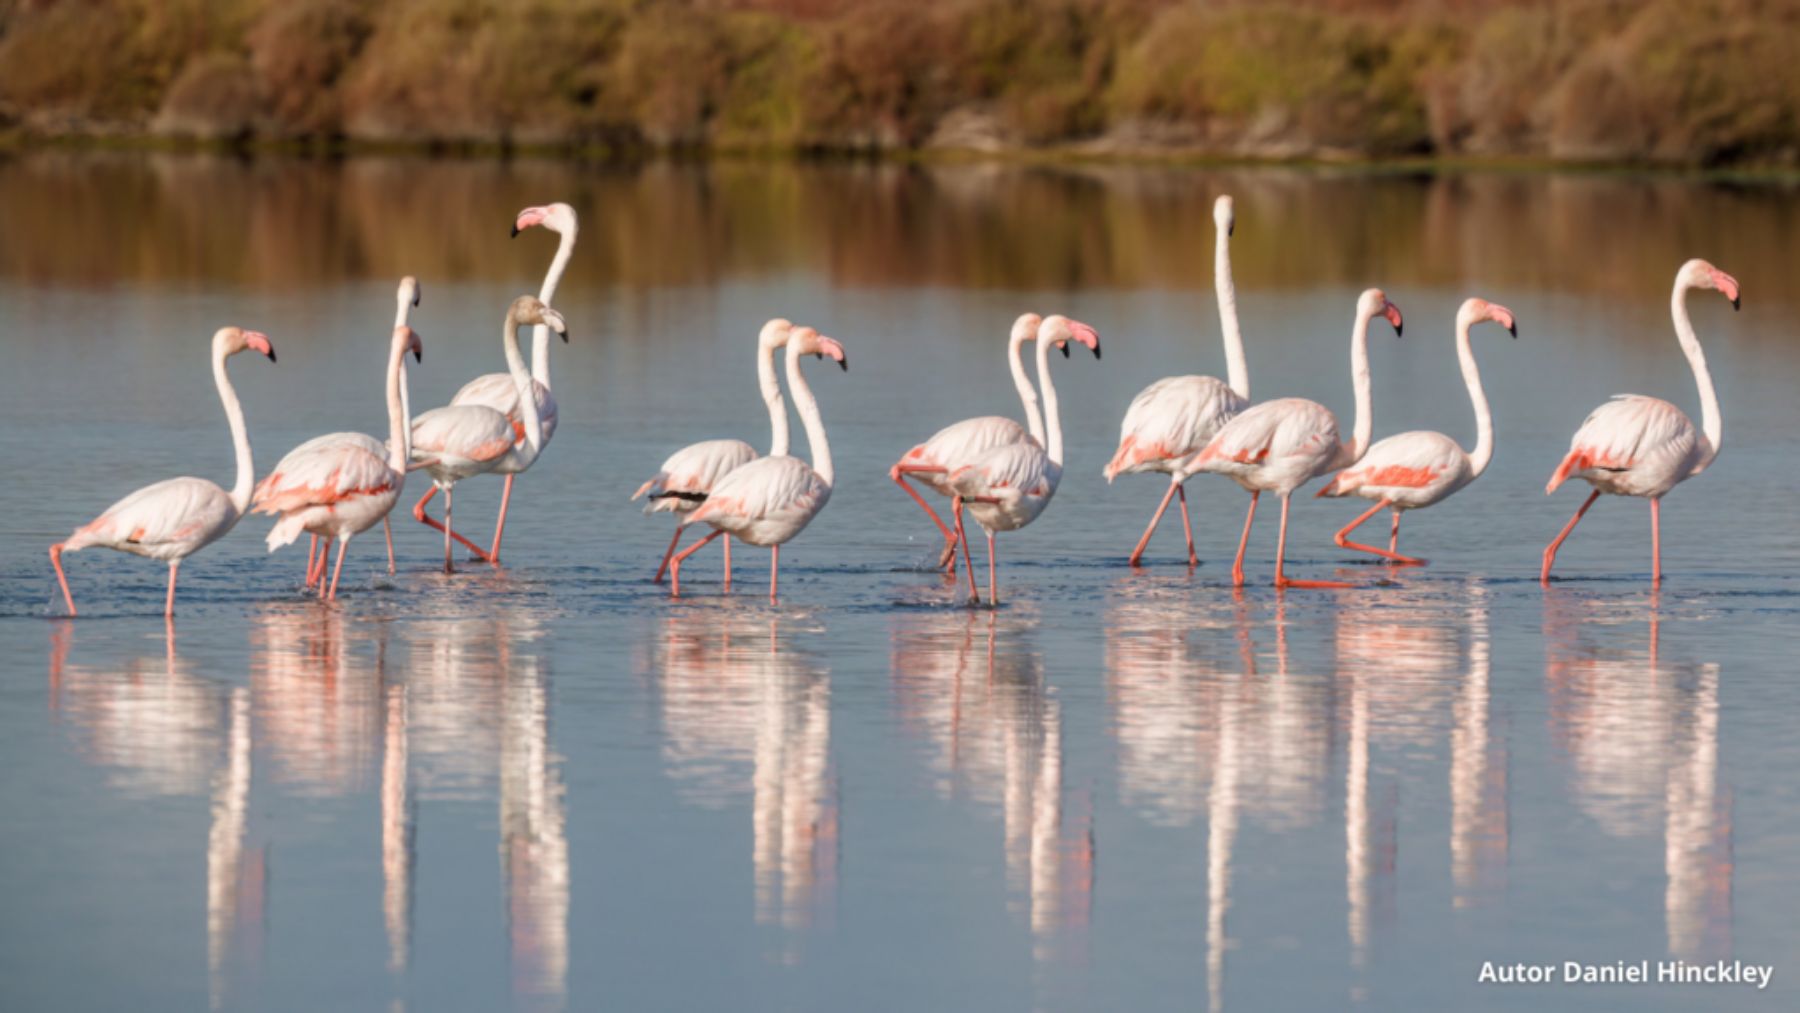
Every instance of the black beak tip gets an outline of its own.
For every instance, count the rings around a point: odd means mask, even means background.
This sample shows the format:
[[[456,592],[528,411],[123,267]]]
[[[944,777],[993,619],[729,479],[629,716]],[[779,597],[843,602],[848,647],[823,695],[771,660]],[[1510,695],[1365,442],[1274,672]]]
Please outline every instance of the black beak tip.
[[[566,345],[570,339],[568,331],[566,329],[558,332],[562,340]]]
[[[847,356],[838,360],[838,363],[842,372],[847,372],[848,368],[847,361]]]
[[[1512,338],[1516,340],[1518,336],[1517,328],[1516,325],[1509,325],[1507,329]]]
[[[1401,325],[1396,325],[1396,338],[1403,337],[1403,324],[1399,324]]]
[[[1065,359],[1069,358],[1071,354],[1067,344],[1065,343],[1058,346],[1061,353]]]
[[[1097,360],[1101,358],[1101,347],[1097,342],[1093,348],[1094,355]]]
[[[421,292],[415,288],[415,293],[411,302],[413,307],[416,308],[420,306],[421,302]]]
[[[510,234],[510,238],[515,238],[520,234],[520,230],[516,224],[511,227]]]
[[[275,352],[272,348],[268,353],[268,359],[273,363],[277,362],[277,357]]]
[[[414,349],[415,362],[422,363],[422,349]]]
[[[1731,301],[1735,312],[1741,310],[1741,297],[1734,297]]]
[[[1227,234],[1228,238],[1233,237],[1235,233],[1235,224],[1227,226]]]

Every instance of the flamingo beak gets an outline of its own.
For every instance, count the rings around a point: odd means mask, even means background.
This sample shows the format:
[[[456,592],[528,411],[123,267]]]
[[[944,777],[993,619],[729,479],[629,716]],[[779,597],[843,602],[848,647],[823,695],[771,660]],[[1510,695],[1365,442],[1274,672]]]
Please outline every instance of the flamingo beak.
[[[276,362],[276,354],[268,337],[261,332],[245,331],[243,335],[245,346],[250,349],[264,355],[272,362]]]
[[[409,337],[408,348],[413,353],[416,362],[422,363],[422,338],[417,332],[408,328]]]
[[[1736,279],[1722,271],[1715,270],[1713,277],[1714,284],[1731,302],[1735,311],[1741,310],[1740,288]]]
[[[1395,329],[1397,338],[1403,336],[1403,319],[1400,309],[1390,301],[1385,303],[1382,314],[1391,324]]]
[[[1517,339],[1517,331],[1515,318],[1511,311],[1502,306],[1490,304],[1492,319],[1497,323],[1506,328],[1512,338]]]
[[[1101,356],[1099,336],[1096,330],[1089,325],[1075,321],[1070,321],[1070,328],[1075,339],[1089,348],[1098,360]],[[1065,345],[1065,354],[1067,354],[1067,349]]]
[[[562,339],[565,344],[570,340],[565,320],[560,313],[545,306],[542,316],[542,322],[556,332]]]
[[[414,308],[418,308],[421,304],[422,292],[422,288],[415,283],[413,295],[411,302]]]
[[[847,372],[847,355],[841,343],[834,339],[820,335],[819,340],[819,351],[815,353],[818,358],[830,358],[838,363],[841,370]]]
[[[532,207],[521,211],[511,229],[511,235],[514,239],[525,229],[541,224],[547,215],[546,209],[541,207]]]

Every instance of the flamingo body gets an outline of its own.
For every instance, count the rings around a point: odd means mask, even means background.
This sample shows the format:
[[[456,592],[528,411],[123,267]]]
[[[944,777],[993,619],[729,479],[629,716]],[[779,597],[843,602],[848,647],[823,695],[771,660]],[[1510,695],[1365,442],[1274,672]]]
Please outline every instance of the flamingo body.
[[[778,546],[796,537],[827,504],[832,488],[811,466],[796,457],[774,456],[755,459],[726,474],[712,489],[706,500],[684,518],[681,524],[704,523],[758,547]]]
[[[1034,441],[994,447],[952,473],[947,481],[952,493],[962,498],[971,515],[986,532],[1019,530],[1034,521],[1048,505],[1059,483],[1062,468]]]
[[[1605,494],[1658,498],[1698,471],[1712,456],[1709,443],[1680,408],[1657,397],[1619,394],[1593,411],[1575,433],[1569,450],[1545,489],[1550,493],[1569,478],[1579,478]]]
[[[1356,465],[1339,473],[1318,495],[1330,497],[1353,495],[1379,502],[1384,501],[1401,510],[1422,508],[1440,502],[1471,482],[1476,476],[1468,455],[1450,436],[1432,431],[1413,431],[1389,437],[1375,443]]]
[[[473,405],[450,405],[422,413],[413,420],[412,439],[413,457],[441,488],[466,478],[492,471],[514,446],[514,429],[511,421],[505,414],[490,407]]]
[[[513,429],[513,451],[489,471],[499,474],[516,474],[527,470],[535,460],[535,454],[527,458],[524,426],[519,413],[519,394],[511,373],[500,372],[481,376],[464,385],[451,400],[451,406],[487,407],[505,416]],[[557,425],[557,406],[550,388],[541,381],[533,379],[533,391],[539,414],[542,437],[539,453],[548,445]]]
[[[398,500],[406,476],[389,465],[387,445],[364,434],[336,433],[316,438],[290,452],[254,490],[253,512],[282,515],[265,540],[270,550],[292,543],[302,532],[335,539],[347,539],[381,522]]]
[[[690,513],[705,502],[715,485],[731,472],[758,458],[757,450],[744,441],[732,439],[715,439],[692,444],[677,451],[664,461],[656,475],[642,485],[632,496],[633,500],[649,497],[648,512]]]
[[[1340,463],[1343,455],[1337,418],[1326,406],[1303,398],[1283,398],[1255,405],[1230,420],[1194,459],[1188,471],[1217,473],[1231,478],[1250,492],[1271,491],[1286,495]]]
[[[65,553],[97,546],[164,561],[181,560],[226,535],[241,517],[228,492],[209,480],[193,477],[180,477],[154,483],[125,496],[91,522],[75,530],[60,546]]]
[[[1149,385],[1133,399],[1121,426],[1119,447],[1102,474],[1109,482],[1119,475],[1161,472],[1183,481],[1188,475],[1183,466],[1199,452],[1226,423],[1250,405],[1224,382],[1209,376],[1191,375],[1164,378]]]
[[[904,469],[930,468],[943,470],[911,472],[908,476],[947,497],[955,494],[948,477],[951,470],[965,466],[990,451],[1009,444],[1037,442],[1024,425],[1012,419],[1000,416],[985,416],[962,420],[940,430],[926,441],[910,449],[899,461]]]

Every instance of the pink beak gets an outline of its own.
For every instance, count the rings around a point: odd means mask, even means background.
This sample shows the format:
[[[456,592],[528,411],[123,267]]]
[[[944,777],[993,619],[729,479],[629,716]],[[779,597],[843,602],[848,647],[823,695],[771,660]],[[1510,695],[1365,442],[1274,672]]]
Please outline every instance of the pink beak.
[[[512,228],[511,234],[514,238],[527,228],[539,225],[543,222],[547,215],[547,209],[540,207],[532,207],[525,209],[519,213]]]
[[[847,371],[847,357],[843,346],[837,340],[821,335],[818,337],[819,347],[818,354],[822,357],[827,357],[837,362],[842,370]]]
[[[1716,287],[1729,298],[1735,310],[1741,308],[1740,291],[1739,285],[1736,279],[1722,271],[1714,269],[1713,280]]]
[[[1090,349],[1098,359],[1101,355],[1099,336],[1096,329],[1087,324],[1071,320],[1069,324],[1071,332],[1076,340]]]
[[[1502,306],[1489,303],[1491,319],[1507,329],[1516,340],[1517,334],[1515,319],[1511,311]]]
[[[243,336],[246,347],[266,356],[272,362],[276,362],[276,354],[268,337],[261,332],[249,331],[244,331]]]
[[[412,352],[416,362],[422,362],[422,338],[416,331],[409,327],[404,328],[407,335],[407,350]]]
[[[1396,331],[1396,336],[1403,335],[1403,319],[1400,309],[1390,301],[1385,304],[1382,315],[1389,321]]]

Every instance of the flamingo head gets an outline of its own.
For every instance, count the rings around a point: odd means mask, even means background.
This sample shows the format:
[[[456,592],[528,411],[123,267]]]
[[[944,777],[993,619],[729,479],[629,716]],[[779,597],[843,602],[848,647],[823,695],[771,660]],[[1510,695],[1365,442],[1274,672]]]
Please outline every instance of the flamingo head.
[[[1696,258],[1685,263],[1678,276],[1678,286],[1682,288],[1696,288],[1713,289],[1721,292],[1730,300],[1735,310],[1741,308],[1740,289],[1737,280],[1705,260]]]
[[[1069,356],[1068,342],[1074,341],[1084,345],[1092,351],[1097,359],[1101,357],[1101,352],[1098,333],[1093,327],[1058,314],[1043,318],[1038,334],[1038,340],[1052,345],[1062,351],[1065,358]]]
[[[566,344],[569,340],[566,324],[561,314],[534,296],[523,295],[515,299],[509,310],[509,317],[519,325],[545,325],[558,334]]]
[[[522,231],[534,226],[542,226],[561,235],[572,236],[577,232],[577,217],[573,208],[565,203],[558,202],[549,205],[529,207],[519,212],[512,227],[511,235],[516,238]]]
[[[422,362],[422,340],[419,334],[409,326],[402,325],[395,328],[394,335],[395,342],[401,345],[404,351],[410,351],[414,356],[416,362]]]
[[[418,281],[415,277],[409,275],[402,278],[397,289],[397,303],[403,307],[409,306],[415,308],[419,306],[421,301],[422,290]]]
[[[793,329],[789,339],[798,355],[810,354],[822,359],[829,358],[837,362],[843,371],[847,371],[847,356],[841,343],[829,337],[820,334],[815,328],[802,326]]]
[[[1213,216],[1217,229],[1221,231],[1229,238],[1233,233],[1235,222],[1233,199],[1230,195],[1221,195],[1214,201]]]
[[[219,329],[214,335],[215,352],[227,357],[248,350],[257,352],[269,358],[271,362],[276,361],[276,355],[268,336],[260,332],[229,326]]]
[[[1397,336],[1403,336],[1403,318],[1399,307],[1390,301],[1382,290],[1373,288],[1365,291],[1359,299],[1359,315],[1365,319],[1372,319],[1377,316],[1385,317],[1395,329]]]
[[[784,346],[789,340],[795,326],[786,318],[773,318],[765,323],[759,333],[759,351],[769,351]]]
[[[1036,338],[1043,322],[1041,315],[1029,311],[1020,315],[1013,324],[1009,336],[1009,344],[1019,344]]]
[[[1505,307],[1477,297],[1471,297],[1463,303],[1458,315],[1459,325],[1466,326],[1485,321],[1496,323],[1503,327],[1516,339],[1517,335],[1516,321],[1512,312]]]

